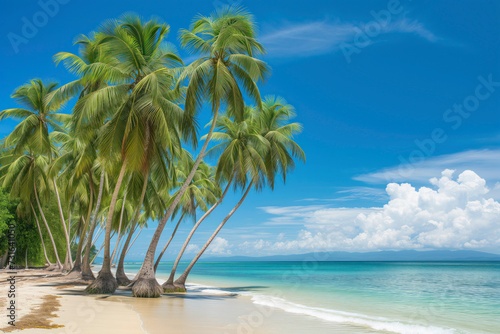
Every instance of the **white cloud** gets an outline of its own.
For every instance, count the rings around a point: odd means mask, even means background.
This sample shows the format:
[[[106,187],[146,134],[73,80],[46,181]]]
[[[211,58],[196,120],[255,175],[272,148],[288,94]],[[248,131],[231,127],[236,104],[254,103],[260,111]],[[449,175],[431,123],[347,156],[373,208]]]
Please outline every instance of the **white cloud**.
[[[195,244],[189,244],[187,247],[185,252],[188,254],[194,254],[199,252],[200,248]]]
[[[262,240],[252,243],[246,243],[247,247],[279,253],[288,251],[339,250],[355,251],[413,249],[467,249],[500,250],[500,203],[491,198],[486,182],[474,172],[470,170],[463,171],[455,180],[453,170],[444,170],[439,178],[433,178],[429,181],[432,187],[422,187],[417,189],[408,183],[391,183],[387,185],[386,191],[390,199],[383,207],[367,208],[331,208],[311,206],[275,208],[277,207],[263,208],[266,212],[277,215],[282,219],[300,220],[304,226],[295,240],[283,240],[272,242]]]
[[[231,253],[230,247],[229,242],[225,239],[220,237],[216,237],[212,242],[207,250],[207,253],[217,255],[230,255]]]
[[[265,46],[270,56],[289,57],[305,56],[323,54],[337,51],[341,49],[343,45],[348,44],[356,43],[358,37],[366,32],[375,25],[379,31],[371,37],[365,37],[362,47],[375,43],[382,35],[393,34],[408,34],[420,37],[430,42],[434,42],[439,39],[419,21],[401,17],[391,22],[379,22],[374,20],[366,23],[360,23],[356,24],[352,23],[330,22],[325,20],[306,23],[292,23],[284,24],[279,28],[273,28],[267,27],[267,32],[261,36],[260,40]]]

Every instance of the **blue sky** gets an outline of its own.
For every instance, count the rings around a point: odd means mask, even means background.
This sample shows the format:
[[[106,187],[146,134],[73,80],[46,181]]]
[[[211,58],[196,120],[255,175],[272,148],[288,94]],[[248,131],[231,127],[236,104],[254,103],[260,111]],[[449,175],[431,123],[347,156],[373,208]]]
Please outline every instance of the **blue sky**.
[[[319,250],[340,250],[357,251],[401,249],[475,249],[500,253],[500,182],[498,168],[500,161],[500,66],[499,23],[500,3],[496,1],[325,1],[293,2],[279,1],[245,1],[240,3],[255,15],[261,40],[269,51],[264,58],[272,67],[273,75],[261,88],[261,94],[279,94],[297,109],[297,121],[304,125],[304,132],[296,139],[307,154],[307,164],[299,164],[285,186],[250,194],[246,202],[227,224],[208,252],[213,255],[256,255],[298,253]],[[207,15],[228,1],[90,1],[60,0],[57,8],[43,5],[52,1],[1,2],[2,37],[0,41],[0,105],[2,109],[15,106],[9,97],[14,88],[35,77],[67,82],[74,78],[61,66],[55,67],[51,56],[60,51],[77,52],[72,42],[78,34],[91,32],[106,20],[128,12],[135,12],[146,18],[155,15],[171,26],[169,41],[178,46],[177,31],[187,27],[198,12]],[[239,193],[229,196],[197,233],[190,251],[197,251],[238,199]],[[151,222],[132,249],[128,260],[141,260],[156,222]],[[193,224],[186,221],[165,258],[171,260]],[[5,120],[0,125],[0,136],[5,136],[15,125],[15,121]],[[26,22],[37,23],[36,31],[22,30]],[[166,242],[172,229],[170,222],[162,237]],[[209,116],[205,113],[200,123],[204,125]],[[185,58],[190,56],[183,50],[178,50]],[[48,7],[53,12],[43,16]]]

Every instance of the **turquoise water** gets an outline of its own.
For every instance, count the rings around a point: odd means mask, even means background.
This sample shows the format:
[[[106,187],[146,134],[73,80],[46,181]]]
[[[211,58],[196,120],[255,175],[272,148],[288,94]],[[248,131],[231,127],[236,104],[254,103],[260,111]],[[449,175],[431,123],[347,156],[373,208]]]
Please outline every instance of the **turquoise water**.
[[[327,323],[352,325],[373,333],[500,333],[500,262],[494,262],[338,262],[272,262],[204,263],[199,262],[190,275],[189,282],[205,285],[204,292],[219,294],[229,292],[248,296],[255,304],[278,309]],[[162,263],[158,270],[158,278],[165,280],[170,272],[171,263]],[[136,272],[140,264],[126,264],[126,272]]]

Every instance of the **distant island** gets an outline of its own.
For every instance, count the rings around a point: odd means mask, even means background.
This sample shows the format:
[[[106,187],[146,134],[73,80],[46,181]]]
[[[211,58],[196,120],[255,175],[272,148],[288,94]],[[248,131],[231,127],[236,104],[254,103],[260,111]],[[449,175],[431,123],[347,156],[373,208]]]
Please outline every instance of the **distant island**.
[[[278,255],[258,257],[242,256],[216,257],[209,257],[199,260],[205,262],[242,262],[265,261],[500,261],[500,255],[478,251],[462,250],[442,250],[426,251],[404,250],[402,251],[355,252],[343,252],[339,251],[329,252],[321,252],[300,254],[284,255]]]

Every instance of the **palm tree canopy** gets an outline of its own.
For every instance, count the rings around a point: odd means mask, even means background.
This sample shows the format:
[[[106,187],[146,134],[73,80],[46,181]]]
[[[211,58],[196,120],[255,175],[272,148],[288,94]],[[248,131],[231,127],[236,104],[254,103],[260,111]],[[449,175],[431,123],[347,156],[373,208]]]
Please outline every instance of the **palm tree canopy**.
[[[249,97],[260,107],[260,94],[256,82],[265,79],[270,70],[266,63],[253,56],[265,53],[264,47],[256,40],[256,29],[253,16],[241,9],[230,6],[217,11],[208,17],[200,16],[192,23],[190,30],[182,29],[180,35],[181,45],[201,57],[185,68],[180,77],[178,86],[187,78],[189,78],[186,94],[185,107],[187,113],[192,114],[198,111],[205,100],[210,101],[213,109],[225,104],[240,121],[243,117],[244,109],[244,99],[240,87],[242,87]]]
[[[58,84],[53,82],[44,82],[39,79],[34,79],[29,82],[16,89],[12,96],[22,108],[7,109],[0,112],[0,120],[9,117],[22,120],[9,135],[3,140],[3,147],[9,148],[13,147],[15,152],[20,153],[28,148],[38,154],[44,154],[51,155],[53,150],[49,136],[50,131],[66,132],[61,124],[68,122],[71,116],[70,115],[58,112],[63,106],[65,101],[56,101],[51,99],[51,94],[56,88]]]

